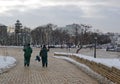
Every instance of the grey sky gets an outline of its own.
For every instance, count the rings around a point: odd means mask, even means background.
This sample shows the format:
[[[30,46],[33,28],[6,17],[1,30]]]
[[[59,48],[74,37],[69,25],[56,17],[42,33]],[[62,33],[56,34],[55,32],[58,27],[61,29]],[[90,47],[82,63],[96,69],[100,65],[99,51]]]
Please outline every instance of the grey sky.
[[[98,29],[102,31],[103,32],[116,32],[120,33],[120,23],[119,25],[120,19],[120,0],[0,0],[0,23],[7,25],[14,25],[15,21],[18,19],[21,21],[24,26],[28,26],[29,27],[34,28],[40,25],[43,25],[49,23],[53,23],[59,26],[64,26],[68,24],[76,23],[80,24],[81,23],[85,24],[89,24],[93,26],[93,29]]]

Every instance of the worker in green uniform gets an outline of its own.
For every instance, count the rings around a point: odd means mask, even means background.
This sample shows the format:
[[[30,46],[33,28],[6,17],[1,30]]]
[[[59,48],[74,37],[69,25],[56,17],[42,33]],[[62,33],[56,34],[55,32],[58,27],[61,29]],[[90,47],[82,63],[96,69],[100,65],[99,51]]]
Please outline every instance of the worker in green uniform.
[[[23,50],[24,52],[24,66],[28,66],[29,68],[31,55],[32,53],[32,47],[31,49],[30,44],[26,44],[28,45],[25,45]]]
[[[47,67],[48,63],[48,58],[47,60],[48,56],[48,53],[46,53],[50,50],[46,48],[46,45],[43,45],[43,47],[40,52],[40,55],[42,59],[42,67],[46,67],[45,66]]]

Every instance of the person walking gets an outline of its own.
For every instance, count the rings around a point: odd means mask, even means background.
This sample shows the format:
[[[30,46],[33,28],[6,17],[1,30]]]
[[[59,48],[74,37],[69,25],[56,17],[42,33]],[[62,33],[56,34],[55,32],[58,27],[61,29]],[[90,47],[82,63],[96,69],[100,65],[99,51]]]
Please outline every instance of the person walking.
[[[42,50],[41,48],[40,54],[42,61],[42,67],[46,67],[45,66],[47,67],[48,63],[48,58],[47,60],[48,56],[48,51],[50,50],[46,48],[46,45],[43,45]]]
[[[28,45],[25,45],[23,50],[24,52],[24,66],[28,66],[29,68],[31,55],[32,53],[32,47],[31,49],[30,44],[26,44]]]

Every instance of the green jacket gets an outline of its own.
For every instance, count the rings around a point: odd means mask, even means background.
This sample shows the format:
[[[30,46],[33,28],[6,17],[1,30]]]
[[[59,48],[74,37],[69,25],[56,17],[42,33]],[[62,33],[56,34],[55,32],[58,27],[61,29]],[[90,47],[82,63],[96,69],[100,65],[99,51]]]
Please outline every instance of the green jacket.
[[[32,48],[30,47],[26,47],[22,50],[24,51],[24,56],[29,57],[31,57],[32,52]]]
[[[47,53],[49,50],[45,47],[41,49],[40,54],[41,57],[47,57]]]

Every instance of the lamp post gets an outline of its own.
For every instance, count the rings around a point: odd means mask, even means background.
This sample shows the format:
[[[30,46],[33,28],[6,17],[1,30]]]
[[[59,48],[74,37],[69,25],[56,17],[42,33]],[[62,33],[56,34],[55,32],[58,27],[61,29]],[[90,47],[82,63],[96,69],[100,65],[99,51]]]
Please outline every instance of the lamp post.
[[[96,47],[97,41],[97,37],[94,38],[95,42],[94,51],[94,58],[96,58]]]

